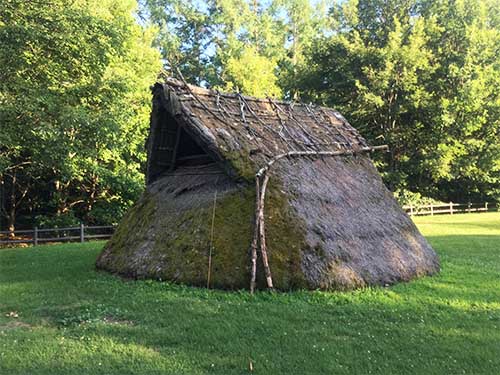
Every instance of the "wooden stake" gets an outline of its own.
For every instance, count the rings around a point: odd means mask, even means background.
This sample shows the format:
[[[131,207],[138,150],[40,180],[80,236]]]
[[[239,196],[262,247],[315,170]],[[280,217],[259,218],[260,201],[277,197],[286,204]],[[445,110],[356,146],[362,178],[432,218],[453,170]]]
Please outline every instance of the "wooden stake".
[[[269,176],[266,174],[264,177],[261,189],[260,197],[259,212],[259,234],[260,246],[262,257],[266,278],[267,285],[269,289],[273,289],[273,284],[271,272],[268,260],[266,243],[265,232],[265,224],[264,209],[265,195],[267,184],[269,180]]]
[[[172,153],[171,164],[169,170],[171,173],[175,168],[176,161],[177,157],[177,154],[180,142],[181,136],[183,129],[181,125],[177,124],[177,129],[175,142],[174,147]]]
[[[85,239],[84,229],[84,225],[82,222],[80,225],[80,242],[83,243]]]
[[[254,234],[251,246],[251,260],[252,264],[251,269],[251,274],[250,291],[252,295],[255,289],[256,283],[257,259],[257,251],[259,231],[260,222],[259,218],[260,204],[260,182],[259,177],[256,176],[255,179],[256,207],[255,210],[255,223]]]

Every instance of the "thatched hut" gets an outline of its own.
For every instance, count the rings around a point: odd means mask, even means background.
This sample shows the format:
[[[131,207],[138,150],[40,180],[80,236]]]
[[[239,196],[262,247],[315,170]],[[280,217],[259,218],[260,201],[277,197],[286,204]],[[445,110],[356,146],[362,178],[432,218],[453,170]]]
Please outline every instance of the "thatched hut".
[[[439,264],[436,254],[386,188],[368,155],[384,147],[371,147],[340,113],[328,108],[227,94],[189,85],[173,79],[153,87],[153,107],[148,141],[147,186],[145,193],[125,217],[97,260],[97,267],[123,275],[138,278],[155,278],[193,285],[235,289],[250,287],[348,289],[372,285],[384,285],[438,272]]]

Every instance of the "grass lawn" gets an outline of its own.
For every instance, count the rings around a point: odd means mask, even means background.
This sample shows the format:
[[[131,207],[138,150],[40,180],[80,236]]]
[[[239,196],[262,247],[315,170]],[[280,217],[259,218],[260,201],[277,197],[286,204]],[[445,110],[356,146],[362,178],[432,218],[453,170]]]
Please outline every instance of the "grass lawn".
[[[148,281],[126,281],[94,270],[94,261],[103,243],[72,244],[0,251],[0,374],[56,374],[248,374],[250,360],[257,374],[500,374],[500,213],[418,217],[415,221],[442,258],[441,275],[387,288],[375,288],[346,293],[302,292],[281,294],[259,293],[252,297],[246,292],[235,293],[211,291]]]

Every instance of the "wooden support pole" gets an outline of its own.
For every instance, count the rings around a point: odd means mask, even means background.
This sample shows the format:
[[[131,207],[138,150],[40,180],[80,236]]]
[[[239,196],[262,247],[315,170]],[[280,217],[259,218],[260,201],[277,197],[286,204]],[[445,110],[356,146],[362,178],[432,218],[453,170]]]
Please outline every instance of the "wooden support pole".
[[[259,218],[260,206],[260,179],[256,175],[255,180],[255,192],[256,196],[255,215],[255,223],[254,234],[251,246],[251,274],[250,291],[253,295],[256,285],[257,258],[257,251],[259,232],[260,222]]]
[[[430,205],[431,212],[431,216],[435,215],[434,214],[434,207],[432,202]]]
[[[80,242],[83,243],[85,239],[84,230],[84,225],[82,222],[80,225]]]
[[[259,218],[259,236],[260,246],[267,284],[268,289],[274,289],[273,284],[271,272],[268,259],[266,243],[265,232],[265,219],[264,215],[265,197],[266,190],[269,179],[269,174],[265,174],[261,189],[260,197]]]
[[[37,246],[38,244],[38,229],[35,225],[33,233],[33,242],[34,246]]]
[[[177,157],[178,149],[183,128],[182,126],[178,124],[178,128],[177,129],[175,142],[172,154],[171,162],[169,170],[170,172],[174,170],[175,168],[176,161]]]
[[[453,204],[450,200],[449,204],[450,210],[450,214],[453,215]]]

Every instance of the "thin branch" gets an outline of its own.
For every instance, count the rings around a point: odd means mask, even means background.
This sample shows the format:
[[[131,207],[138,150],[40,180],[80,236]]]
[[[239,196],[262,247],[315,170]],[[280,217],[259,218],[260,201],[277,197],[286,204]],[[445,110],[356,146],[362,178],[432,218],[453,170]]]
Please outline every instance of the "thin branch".
[[[264,212],[265,200],[265,196],[267,185],[269,180],[269,176],[267,173],[264,177],[262,185],[260,194],[259,215],[259,237],[262,257],[265,273],[267,285],[268,289],[274,289],[273,284],[271,272],[268,259],[266,242],[265,231],[265,219]]]
[[[260,177],[269,170],[272,165],[279,160],[286,157],[314,156],[335,156],[352,155],[365,152],[370,152],[382,150],[388,150],[388,145],[381,145],[383,146],[363,147],[358,150],[328,151],[291,151],[286,153],[280,154],[274,157],[263,167],[258,171],[256,175]]]
[[[252,261],[251,274],[250,291],[253,295],[255,289],[256,283],[257,259],[257,252],[259,232],[260,222],[259,216],[260,208],[260,178],[256,175],[255,180],[256,207],[255,210],[255,223],[254,234],[251,246],[251,263]]]

